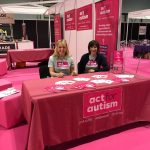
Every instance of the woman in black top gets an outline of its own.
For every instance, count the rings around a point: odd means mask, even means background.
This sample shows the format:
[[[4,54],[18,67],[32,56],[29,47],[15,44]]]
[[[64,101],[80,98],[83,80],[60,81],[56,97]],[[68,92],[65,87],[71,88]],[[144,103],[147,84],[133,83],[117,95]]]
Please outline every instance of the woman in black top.
[[[80,62],[78,64],[78,73],[80,74],[85,73],[89,73],[103,71],[109,71],[109,67],[107,63],[107,61],[104,55],[99,53],[99,43],[95,40],[93,40],[89,42],[88,46],[88,50],[89,52],[83,55],[81,58]]]

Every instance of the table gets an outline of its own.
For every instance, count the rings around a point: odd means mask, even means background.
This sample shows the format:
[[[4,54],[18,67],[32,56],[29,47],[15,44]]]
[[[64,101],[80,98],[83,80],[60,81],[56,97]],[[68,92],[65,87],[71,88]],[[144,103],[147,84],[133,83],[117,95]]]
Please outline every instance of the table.
[[[5,58],[3,59],[0,58],[0,76],[5,75],[7,72],[7,63]]]
[[[12,83],[9,81],[5,79],[0,79],[0,91],[4,90],[8,88],[12,87]]]
[[[0,99],[0,125],[8,129],[9,128],[11,128],[15,126],[24,121],[23,114],[20,108],[21,107],[20,103],[21,99],[21,94],[19,93],[14,94],[9,96],[3,97],[5,98]]]
[[[140,57],[144,58],[144,55],[149,52],[150,52],[150,45],[135,45],[133,53],[133,57]]]
[[[48,60],[50,55],[52,55],[53,51],[54,50],[50,50],[49,48],[42,48],[38,49],[28,49],[18,50],[20,49],[16,50],[8,50],[7,55],[7,60],[8,68],[11,68],[12,67],[12,63],[19,62],[37,62],[41,61]]]
[[[29,125],[29,133],[27,146],[27,150],[43,150],[45,145],[56,145],[68,141],[80,138],[85,136],[90,135],[106,130],[121,126],[127,124],[140,121],[150,121],[150,79],[146,79],[143,77],[139,77],[137,76],[128,82],[122,82],[115,77],[112,73],[100,73],[108,75],[108,79],[112,79],[115,81],[111,84],[107,84],[105,83],[99,84],[94,88],[86,88],[81,90],[73,88],[72,89],[73,85],[67,85],[67,90],[59,92],[52,92],[46,89],[49,87],[51,90],[55,82],[62,80],[71,80],[75,77],[67,76],[62,79],[56,78],[49,78],[36,80],[24,81],[22,88],[22,101],[23,111],[26,119]],[[97,95],[97,91],[101,97],[104,95],[108,97],[108,103],[115,95],[119,94],[118,105],[119,106],[116,110],[112,110],[109,104],[104,101],[105,107],[105,111],[100,114],[93,114],[90,116],[86,116],[85,108],[87,104],[85,100],[90,95]],[[93,78],[92,75],[99,75],[99,73],[84,74],[77,76],[80,77]],[[97,96],[94,101],[99,102],[99,108],[103,101],[104,100]],[[120,92],[112,93],[115,91],[119,90]],[[91,103],[95,99],[91,98]],[[90,106],[89,108],[89,114],[90,112]]]

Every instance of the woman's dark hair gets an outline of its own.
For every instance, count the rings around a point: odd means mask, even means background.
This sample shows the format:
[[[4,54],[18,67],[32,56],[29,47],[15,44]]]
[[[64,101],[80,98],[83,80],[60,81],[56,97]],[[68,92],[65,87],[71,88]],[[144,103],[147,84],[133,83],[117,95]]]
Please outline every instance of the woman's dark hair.
[[[88,49],[89,53],[91,53],[90,50],[90,48],[96,46],[97,48],[97,54],[99,52],[99,48],[100,46],[98,41],[94,40],[90,41],[88,45]]]

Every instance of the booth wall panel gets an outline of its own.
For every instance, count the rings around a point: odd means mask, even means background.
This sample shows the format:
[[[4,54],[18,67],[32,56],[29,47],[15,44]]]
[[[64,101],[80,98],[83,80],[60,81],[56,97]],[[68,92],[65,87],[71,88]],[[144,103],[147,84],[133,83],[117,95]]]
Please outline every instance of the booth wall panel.
[[[149,39],[150,41],[150,23],[129,23],[128,30],[128,37],[127,39],[130,40],[138,40]],[[127,27],[127,23],[121,23],[121,41],[124,40],[126,40],[126,34],[127,30],[126,31]],[[146,33],[146,35],[139,35],[139,26],[147,26]]]
[[[146,38],[149,39],[150,39],[150,22],[148,25],[147,23],[147,27]]]
[[[13,35],[14,39],[22,39],[22,25],[23,21],[21,20],[15,20],[15,24],[13,24]]]
[[[77,35],[77,31],[75,30],[65,30],[64,28],[64,39],[66,39],[70,53],[72,56],[74,60],[75,65],[76,67],[77,61],[76,62],[77,55],[77,45],[76,41]],[[64,11],[65,11],[64,13],[68,11],[75,9],[76,9],[76,1],[74,0],[70,1],[65,1],[64,7]]]
[[[70,52],[74,59],[75,65],[76,66],[80,59],[83,54],[88,52],[88,45],[89,41],[93,39],[93,31],[94,33],[93,29],[91,30],[85,30],[81,31],[73,30],[68,30],[64,32],[64,37],[67,41],[68,44],[69,42],[69,48]],[[91,4],[94,1],[90,0],[76,0],[78,1],[73,0],[71,1],[65,1],[65,12],[68,11],[75,9],[77,9],[84,6]]]
[[[94,23],[91,30],[87,30],[77,31],[77,64],[80,60],[82,55],[88,52],[88,45],[89,41],[93,40],[94,39],[96,38],[92,35],[94,35]],[[77,9],[93,3],[93,0],[85,0],[87,1],[83,0],[78,1],[80,0],[78,0],[77,3]],[[93,21],[91,22],[94,22],[94,19],[92,18]],[[91,12],[94,12],[94,8],[93,11]],[[94,17],[93,15],[92,17]]]
[[[37,41],[36,28],[36,22],[37,21],[33,20],[28,21],[30,20],[25,20],[26,26],[26,31],[27,29],[26,33],[27,32],[28,39],[32,41],[34,41],[34,43],[33,43],[35,48],[37,48]]]
[[[49,46],[49,40],[48,33],[49,35],[48,28],[48,20],[25,20],[24,22],[26,23],[26,31],[28,39],[29,40],[33,41],[34,43],[34,48],[48,48]],[[14,38],[17,39],[22,39],[22,25],[23,21],[21,20],[15,20],[15,24],[13,26]],[[53,43],[54,40],[54,24],[52,20],[51,22],[51,39]],[[36,21],[37,21],[37,25],[36,26]],[[36,30],[37,27],[37,32]]]
[[[38,21],[37,24],[38,38],[38,47],[40,48],[44,47],[42,48],[48,48],[49,46],[48,30],[48,21]]]
[[[90,4],[94,1],[92,0],[85,0],[87,1],[83,0],[78,1],[80,0],[78,0],[77,3],[77,8],[79,8]]]
[[[130,24],[132,25],[131,32],[132,32],[131,36],[131,40],[137,39],[140,38],[139,33],[139,24],[137,23],[132,23],[134,24]]]

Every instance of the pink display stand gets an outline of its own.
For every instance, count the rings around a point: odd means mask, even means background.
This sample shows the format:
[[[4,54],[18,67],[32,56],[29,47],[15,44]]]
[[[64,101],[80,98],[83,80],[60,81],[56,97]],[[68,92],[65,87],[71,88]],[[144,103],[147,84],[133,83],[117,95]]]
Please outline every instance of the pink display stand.
[[[0,59],[0,76],[6,74],[7,72],[7,64],[6,59]]]
[[[23,117],[21,106],[21,93],[17,93],[15,94],[14,94],[10,96],[5,97],[1,99],[0,100],[0,125],[6,128],[10,128],[15,126],[16,125],[17,125],[23,121],[24,120]]]
[[[12,83],[9,81],[4,79],[0,79],[0,91],[3,90],[7,89],[8,88],[12,87]]]

